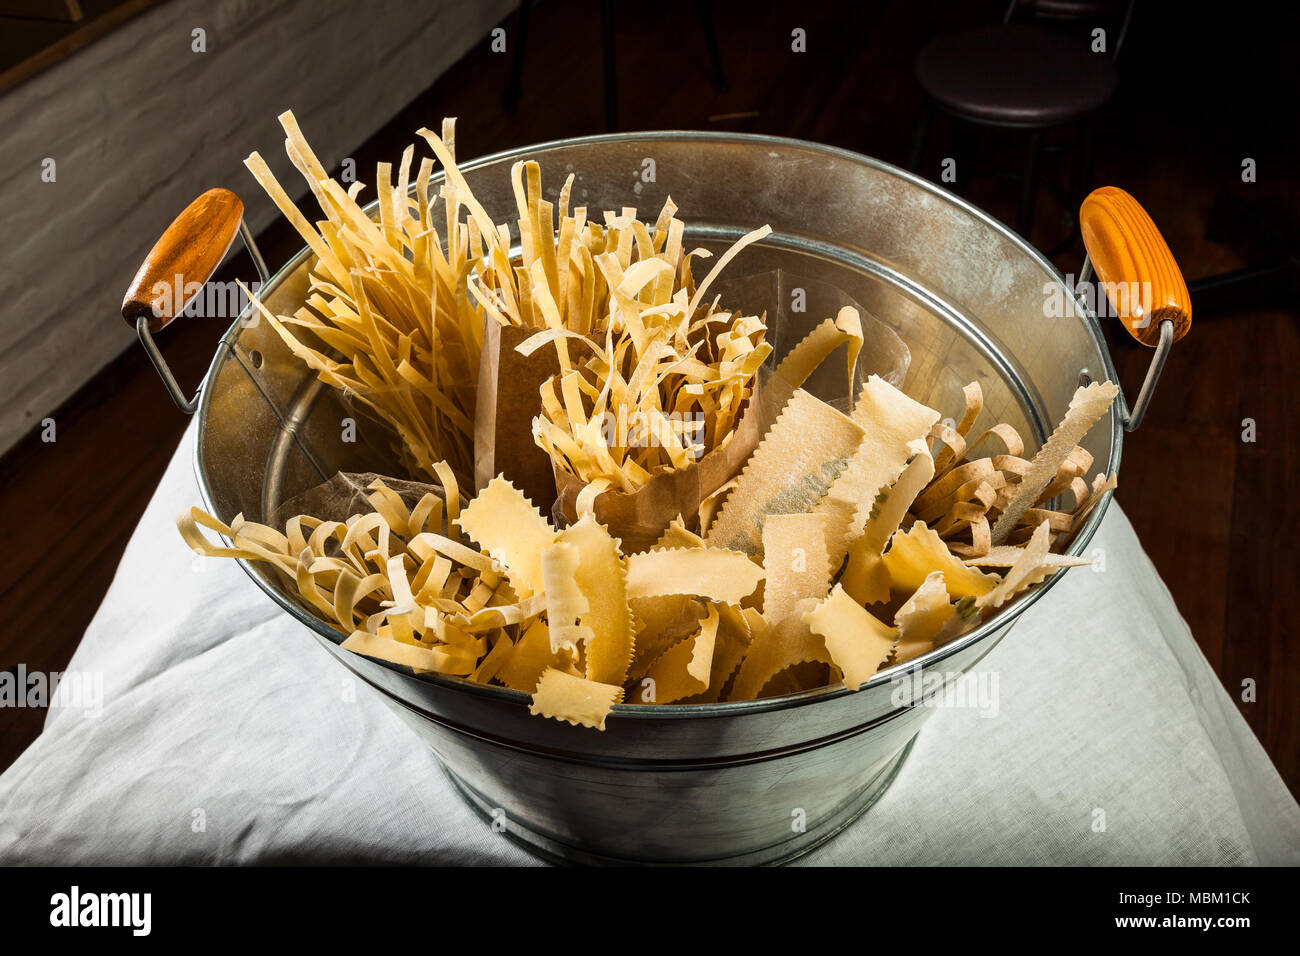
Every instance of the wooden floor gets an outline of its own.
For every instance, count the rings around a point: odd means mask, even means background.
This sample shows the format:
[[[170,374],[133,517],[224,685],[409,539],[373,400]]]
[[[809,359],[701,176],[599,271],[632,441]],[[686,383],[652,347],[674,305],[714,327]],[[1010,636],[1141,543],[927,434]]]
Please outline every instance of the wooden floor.
[[[1300,642],[1289,605],[1297,580],[1296,541],[1297,408],[1294,378],[1300,351],[1296,308],[1269,303],[1198,316],[1193,332],[1175,348],[1144,426],[1126,443],[1119,498],[1210,662],[1295,793],[1300,791]],[[902,164],[923,106],[910,69],[918,49],[935,31],[961,22],[996,19],[1004,5],[804,2],[765,5],[723,0],[715,18],[731,92],[715,92],[694,4],[675,0],[656,6],[656,17],[628,14],[617,25],[620,128],[733,128],[823,141]],[[58,442],[46,445],[34,434],[0,461],[0,606],[0,665],[57,671],[66,663],[113,576],[116,562],[185,425],[139,350],[127,352],[56,414]],[[1122,66],[1121,94],[1104,115],[1092,185],[1121,184],[1145,203],[1191,279],[1242,266],[1259,252],[1246,244],[1206,242],[1207,217],[1215,194],[1225,191],[1299,222],[1297,150],[1288,126],[1263,119],[1274,78],[1260,69],[1285,70],[1286,55],[1265,53],[1245,64],[1225,61],[1224,30],[1215,23],[1172,38],[1165,24],[1144,20],[1140,3]],[[456,114],[459,152],[467,157],[531,142],[604,131],[598,3],[552,0],[533,11],[519,114],[507,117],[500,108],[510,57],[490,52],[486,41],[354,153],[360,175],[399,153],[417,128]],[[1020,152],[1011,133],[964,140],[942,121],[935,128],[921,171],[935,175],[941,157],[969,150],[982,174],[959,179],[954,188],[1006,221],[1014,216],[1018,184],[994,171],[1018,168]],[[214,328],[180,322],[161,341],[182,382],[197,383],[214,348]],[[40,729],[40,711],[0,710],[0,767],[7,766]],[[1033,239],[1043,249],[1069,234],[1058,204],[1044,189]],[[1133,395],[1150,354],[1111,338],[1124,387]],[[282,223],[260,237],[269,262],[280,263],[301,244]],[[1186,51],[1195,71],[1142,69],[1153,51],[1171,43]],[[1076,242],[1056,258],[1063,272],[1076,272],[1083,253]],[[244,176],[230,183],[251,203],[266,201]],[[1258,182],[1241,182],[1242,157],[1257,160]],[[223,276],[252,274],[242,255],[228,263]],[[807,53],[790,50],[794,28],[806,30]],[[1241,702],[1243,680],[1256,684],[1256,701]],[[1246,418],[1255,421],[1256,441],[1241,440]],[[1061,180],[1050,161],[1042,171],[1047,186]],[[142,256],[154,237],[138,236]],[[195,182],[195,194],[217,183]]]

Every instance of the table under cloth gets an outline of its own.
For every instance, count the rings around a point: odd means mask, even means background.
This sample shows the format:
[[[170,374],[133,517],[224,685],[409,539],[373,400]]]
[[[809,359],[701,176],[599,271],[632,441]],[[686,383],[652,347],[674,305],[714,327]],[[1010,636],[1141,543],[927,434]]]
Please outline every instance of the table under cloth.
[[[102,680],[102,703],[88,708],[84,699],[50,709],[43,733],[0,778],[0,863],[36,864],[332,863],[523,864],[538,862],[463,804],[429,751],[371,690],[335,663],[305,627],[280,610],[233,561],[198,558],[181,542],[173,518],[200,499],[192,464],[195,429],[186,432],[122,559],[113,584],[67,669],[89,687]],[[1300,864],[1300,810],[1254,735],[1211,670],[1120,508],[1113,503],[1089,551],[1105,558],[1099,569],[1073,568],[980,664],[980,672],[997,675],[997,708],[936,708],[893,784],[868,812],[834,839],[799,862],[819,864]]]

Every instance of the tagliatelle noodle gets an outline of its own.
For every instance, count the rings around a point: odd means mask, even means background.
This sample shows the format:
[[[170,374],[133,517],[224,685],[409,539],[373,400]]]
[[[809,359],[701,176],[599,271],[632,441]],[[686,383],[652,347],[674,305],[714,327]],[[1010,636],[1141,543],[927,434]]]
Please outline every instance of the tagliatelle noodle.
[[[822,637],[831,662],[841,671],[844,685],[853,691],[870,679],[894,650],[899,630],[883,623],[852,598],[837,583],[828,596],[805,614],[805,621],[812,632]]]
[[[1083,522],[1100,501],[1105,494],[1115,490],[1117,486],[1117,475],[1104,476],[1100,474],[1094,477],[1091,496],[1075,512],[1072,532],[1076,532]]]
[[[1012,498],[992,529],[992,542],[994,546],[1004,543],[1024,512],[1034,504],[1038,496],[1049,484],[1063,462],[1086,432],[1105,414],[1119,390],[1112,382],[1090,384],[1076,390],[1065,416],[1048,440],[1034,457],[1029,470],[1018,485]]]
[[[852,419],[863,431],[863,438],[847,464],[815,507],[815,511],[831,516],[833,524],[828,546],[832,566],[838,568],[854,539],[860,537],[879,496],[896,483],[910,459],[918,452],[913,443],[920,441],[939,417],[939,413],[913,400],[878,376],[872,374],[864,385],[853,408]]]
[[[800,387],[834,350],[842,345],[846,346],[847,374],[850,391],[853,385],[855,368],[864,338],[861,319],[856,309],[845,305],[834,318],[826,319],[811,331],[800,344],[785,357],[777,367],[776,374],[794,388]]]
[[[763,520],[767,515],[801,513],[811,510],[839,476],[862,441],[864,430],[849,418],[802,389],[796,391],[746,465],[705,539],[710,545],[740,551],[761,560]]]
[[[934,476],[934,462],[924,442],[914,442],[909,446],[912,456],[893,485],[877,494],[872,504],[863,533],[850,543],[848,557],[840,581],[846,591],[864,606],[889,600],[890,576],[883,562],[884,549],[901,524],[905,515],[920,492]]]
[[[623,684],[633,657],[633,617],[629,607],[625,565],[616,542],[594,518],[588,516],[558,534],[557,542],[571,545],[576,549],[578,558],[574,573],[574,582],[585,600],[587,608],[581,615],[582,623],[589,633],[585,644],[586,675],[590,680],[607,684]]]
[[[716,608],[710,607],[697,632],[669,648],[652,663],[643,682],[652,682],[654,703],[670,703],[705,692],[709,688],[720,616]]]
[[[1017,560],[1008,571],[997,587],[977,597],[977,606],[983,609],[1000,607],[1027,588],[1040,582],[1062,566],[1047,559],[1051,542],[1048,523],[1044,521],[1034,531],[1030,540]]]
[[[240,559],[255,559],[255,555],[243,548],[212,545],[197,528],[204,527],[217,532],[228,538],[233,538],[232,528],[220,522],[197,507],[191,507],[188,512],[177,517],[178,529],[184,541],[198,554],[208,557],[224,557]],[[242,514],[236,516],[234,523],[238,525],[242,520]]]
[[[1021,558],[1025,550],[1024,546],[1013,546],[1003,545],[989,550],[986,554],[964,559],[963,564],[974,567],[1001,567],[1010,568]],[[1049,563],[1055,567],[1070,567],[1091,565],[1095,563],[1092,559],[1059,554],[1049,552],[1041,557],[1042,563]]]
[[[989,481],[998,473],[991,459],[978,459],[958,466],[935,478],[917,498],[913,507],[914,512],[923,520],[932,521],[943,515],[953,504],[970,499],[982,483]]]
[[[504,660],[513,642],[509,630],[542,612],[541,604],[525,608],[486,557],[448,537],[450,516],[456,509],[430,491],[411,509],[380,479],[367,486],[371,513],[351,515],[346,522],[330,522],[300,515],[287,520],[285,534],[238,517],[228,527],[195,508],[177,520],[185,541],[198,553],[263,561],[273,564],[321,616],[347,634],[343,648],[426,672],[491,679],[486,675]],[[235,547],[212,546],[199,530],[200,525],[229,537]],[[454,493],[454,484],[440,490],[448,497]]]
[[[664,471],[681,469],[726,444],[752,389],[753,376],[772,348],[763,341],[764,328],[758,317],[734,314],[704,303],[704,293],[717,275],[745,246],[771,233],[767,226],[745,235],[721,256],[706,279],[696,289],[681,241],[684,228],[669,199],[651,233],[631,209],[606,214],[605,228],[585,221],[585,209],[567,217],[562,203],[559,229],[555,229],[551,205],[540,200],[540,172],[535,163],[522,163],[513,170],[524,264],[516,269],[501,250],[495,251],[469,285],[479,299],[490,299],[495,290],[509,290],[518,307],[500,306],[507,323],[546,327],[518,348],[525,355],[546,342],[556,347],[561,372],[542,386],[542,414],[533,421],[533,436],[558,469],[587,483],[630,493]],[[580,337],[593,353],[581,363],[570,360],[567,341]],[[602,425],[612,417],[620,426],[619,438],[607,443]],[[570,294],[569,281],[574,272],[585,277],[582,296]],[[646,442],[622,434],[629,424]],[[599,280],[589,295],[587,279]]]
[[[942,572],[934,571],[927,576],[921,585],[898,610],[894,619],[899,635],[893,658],[894,663],[904,663],[934,648],[937,636],[956,612],[954,604],[950,601]]]
[[[621,700],[623,689],[619,686],[604,684],[573,675],[555,668],[548,668],[541,676],[532,697],[529,713],[604,731],[606,718],[613,706]]]
[[[292,316],[275,316],[254,296],[249,296],[289,349],[324,381],[360,403],[397,433],[396,449],[411,470],[425,472],[432,462],[446,460],[463,481],[472,475],[472,423],[483,310],[461,291],[473,267],[456,200],[447,202],[447,231],[440,237],[427,192],[434,160],[420,160],[415,202],[407,195],[414,149],[405,152],[397,185],[392,184],[392,165],[379,163],[376,185],[381,220],[373,222],[356,202],[358,187],[345,190],[329,176],[303,136],[291,111],[279,117],[286,134],[285,150],[309,186],[326,219],[313,225],[297,208],[256,151],[245,164],[316,255],[304,306]],[[447,122],[439,146],[452,164],[452,125]],[[328,347],[323,353],[311,342],[312,335]]]
[[[763,577],[763,570],[742,553],[713,547],[701,548],[677,548],[644,552],[627,556],[627,592],[630,599],[672,595],[694,595],[724,604],[738,604],[754,591]]]
[[[1030,508],[1023,513],[1021,521],[1035,528],[1038,524],[1047,523],[1051,532],[1055,533],[1068,531],[1073,523],[1073,514],[1038,508]]]
[[[500,631],[495,638],[487,655],[485,655],[469,679],[477,683],[490,683],[513,654],[515,647],[514,643],[504,631]]]
[[[939,427],[932,433],[932,437],[939,438],[947,447],[936,456],[936,472],[941,475],[946,472],[951,465],[960,460],[967,450],[967,437],[983,409],[983,394],[978,382],[971,382],[962,388],[965,405],[962,418],[955,428]]]
[[[919,520],[908,531],[896,533],[892,538],[889,550],[883,556],[883,564],[890,577],[891,589],[911,593],[921,587],[928,575],[935,570],[942,571],[947,592],[954,597],[970,596],[975,598],[988,593],[999,585],[999,578],[966,566],[952,554],[939,536]]]
[[[828,536],[832,519],[825,515],[805,513],[787,515],[777,514],[769,515],[763,525],[764,574],[763,617],[769,627],[779,624],[801,600],[809,598],[821,599],[828,592],[833,571],[828,550]]]
[[[1068,490],[1073,492],[1075,500],[1075,508],[1079,507],[1087,496],[1088,486],[1084,477],[1092,463],[1092,455],[1080,446],[1075,446],[1059,467],[1056,475],[1035,501],[1035,505],[1041,506]]]
[[[547,620],[549,625],[552,652],[567,651],[576,657],[582,645],[590,641],[593,635],[591,628],[579,623],[588,612],[588,603],[576,579],[581,557],[578,546],[567,542],[555,541],[540,554],[541,570],[545,587]]]
[[[682,699],[682,703],[713,703],[720,700],[728,687],[729,681],[736,672],[748,650],[753,637],[754,626],[740,607],[723,604],[710,607],[718,614],[718,624],[714,639],[713,655],[707,688],[698,695]]]
[[[684,594],[670,594],[628,599],[636,625],[632,660],[628,674],[630,680],[636,680],[643,676],[653,660],[665,650],[695,630],[707,611],[704,601],[692,595]]]
[[[556,533],[547,520],[505,478],[497,477],[491,481],[459,515],[458,522],[460,529],[505,568],[515,590],[524,598],[543,591],[542,554],[555,539]]]
[[[820,603],[815,599],[805,599],[778,625],[765,628],[755,635],[737,672],[727,700],[751,700],[757,698],[770,681],[783,671],[798,664],[809,662],[833,664],[822,637],[813,632],[806,621],[806,615]]]
[[[548,625],[544,620],[535,620],[523,633],[510,655],[498,671],[497,676],[505,686],[532,694],[543,672],[550,668],[566,671],[574,676],[582,676],[572,670],[574,657],[566,652],[557,652],[552,649]]]
[[[1016,545],[1027,542],[1039,523],[1049,521],[1053,546],[1070,537],[1094,498],[1084,477],[1092,464],[1092,456],[1079,445],[1069,446],[1069,438],[1059,426],[1053,434],[1060,446],[1050,454],[1058,463],[1052,475],[1050,463],[1038,462],[1039,473],[1048,475],[1047,483],[1035,491],[1024,483],[1035,464],[1021,457],[1025,448],[1018,432],[1006,423],[996,423],[970,442],[968,436],[982,408],[982,392],[975,382],[963,388],[966,407],[960,423],[953,428],[935,424],[928,437],[943,444],[936,476],[918,497],[914,510],[915,517],[934,527],[954,554],[966,560],[986,555],[994,546],[993,528],[997,522],[1009,525],[1001,544]],[[1005,452],[973,460],[973,452],[995,437],[1007,448]],[[1070,511],[1054,511],[1048,504],[1065,491],[1073,495],[1074,505]],[[1100,401],[1107,404],[1111,383],[1103,383]],[[1018,513],[1007,515],[1014,499]],[[1041,476],[1031,479],[1037,486]],[[1077,410],[1066,417],[1079,415]]]
[[[467,675],[473,672],[477,658],[465,653],[458,653],[453,649],[441,647],[428,647],[389,640],[361,631],[355,631],[341,643],[342,648],[362,655],[379,658],[410,667],[416,670],[461,675]]]
[[[1007,423],[998,423],[988,429],[967,446],[965,457],[969,457],[974,451],[990,438],[999,438],[1006,449],[1006,455],[1017,458],[1023,456],[1024,448],[1024,443],[1016,429]],[[960,459],[955,463],[960,463]]]

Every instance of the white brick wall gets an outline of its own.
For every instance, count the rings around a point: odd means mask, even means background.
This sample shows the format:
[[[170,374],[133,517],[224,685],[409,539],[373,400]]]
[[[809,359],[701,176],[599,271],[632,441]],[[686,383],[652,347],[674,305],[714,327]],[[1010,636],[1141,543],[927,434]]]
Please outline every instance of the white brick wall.
[[[287,184],[298,178],[284,157],[276,115],[291,107],[328,167],[372,134],[476,43],[516,5],[517,0],[220,0],[172,0],[151,9],[113,33],[0,97],[0,355],[0,452],[6,449],[136,339],[120,318],[121,297],[147,249],[175,215],[203,190],[221,184],[241,195],[254,233],[278,214],[241,164],[251,149],[259,149]],[[48,156],[57,162],[57,182],[41,182],[41,162]],[[191,30],[206,29],[207,53],[191,53]]]

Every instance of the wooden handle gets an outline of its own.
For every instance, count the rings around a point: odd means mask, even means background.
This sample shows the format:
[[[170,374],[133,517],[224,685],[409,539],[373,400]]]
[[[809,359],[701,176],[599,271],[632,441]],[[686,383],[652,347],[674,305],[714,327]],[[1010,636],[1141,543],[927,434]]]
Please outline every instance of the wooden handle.
[[[1182,338],[1191,327],[1192,309],[1186,283],[1168,246],[1149,215],[1131,195],[1115,187],[1102,187],[1089,194],[1080,208],[1080,226],[1084,243],[1096,274],[1117,314],[1132,336],[1143,344],[1153,347],[1158,344],[1161,323],[1168,319],[1174,323],[1174,342]]]
[[[122,316],[134,329],[138,317],[145,314],[149,319],[150,331],[156,333],[181,312],[198,287],[207,282],[224,257],[238,232],[242,217],[243,204],[234,193],[226,189],[214,188],[200,195],[167,228],[147,256],[128,289],[122,304]]]

